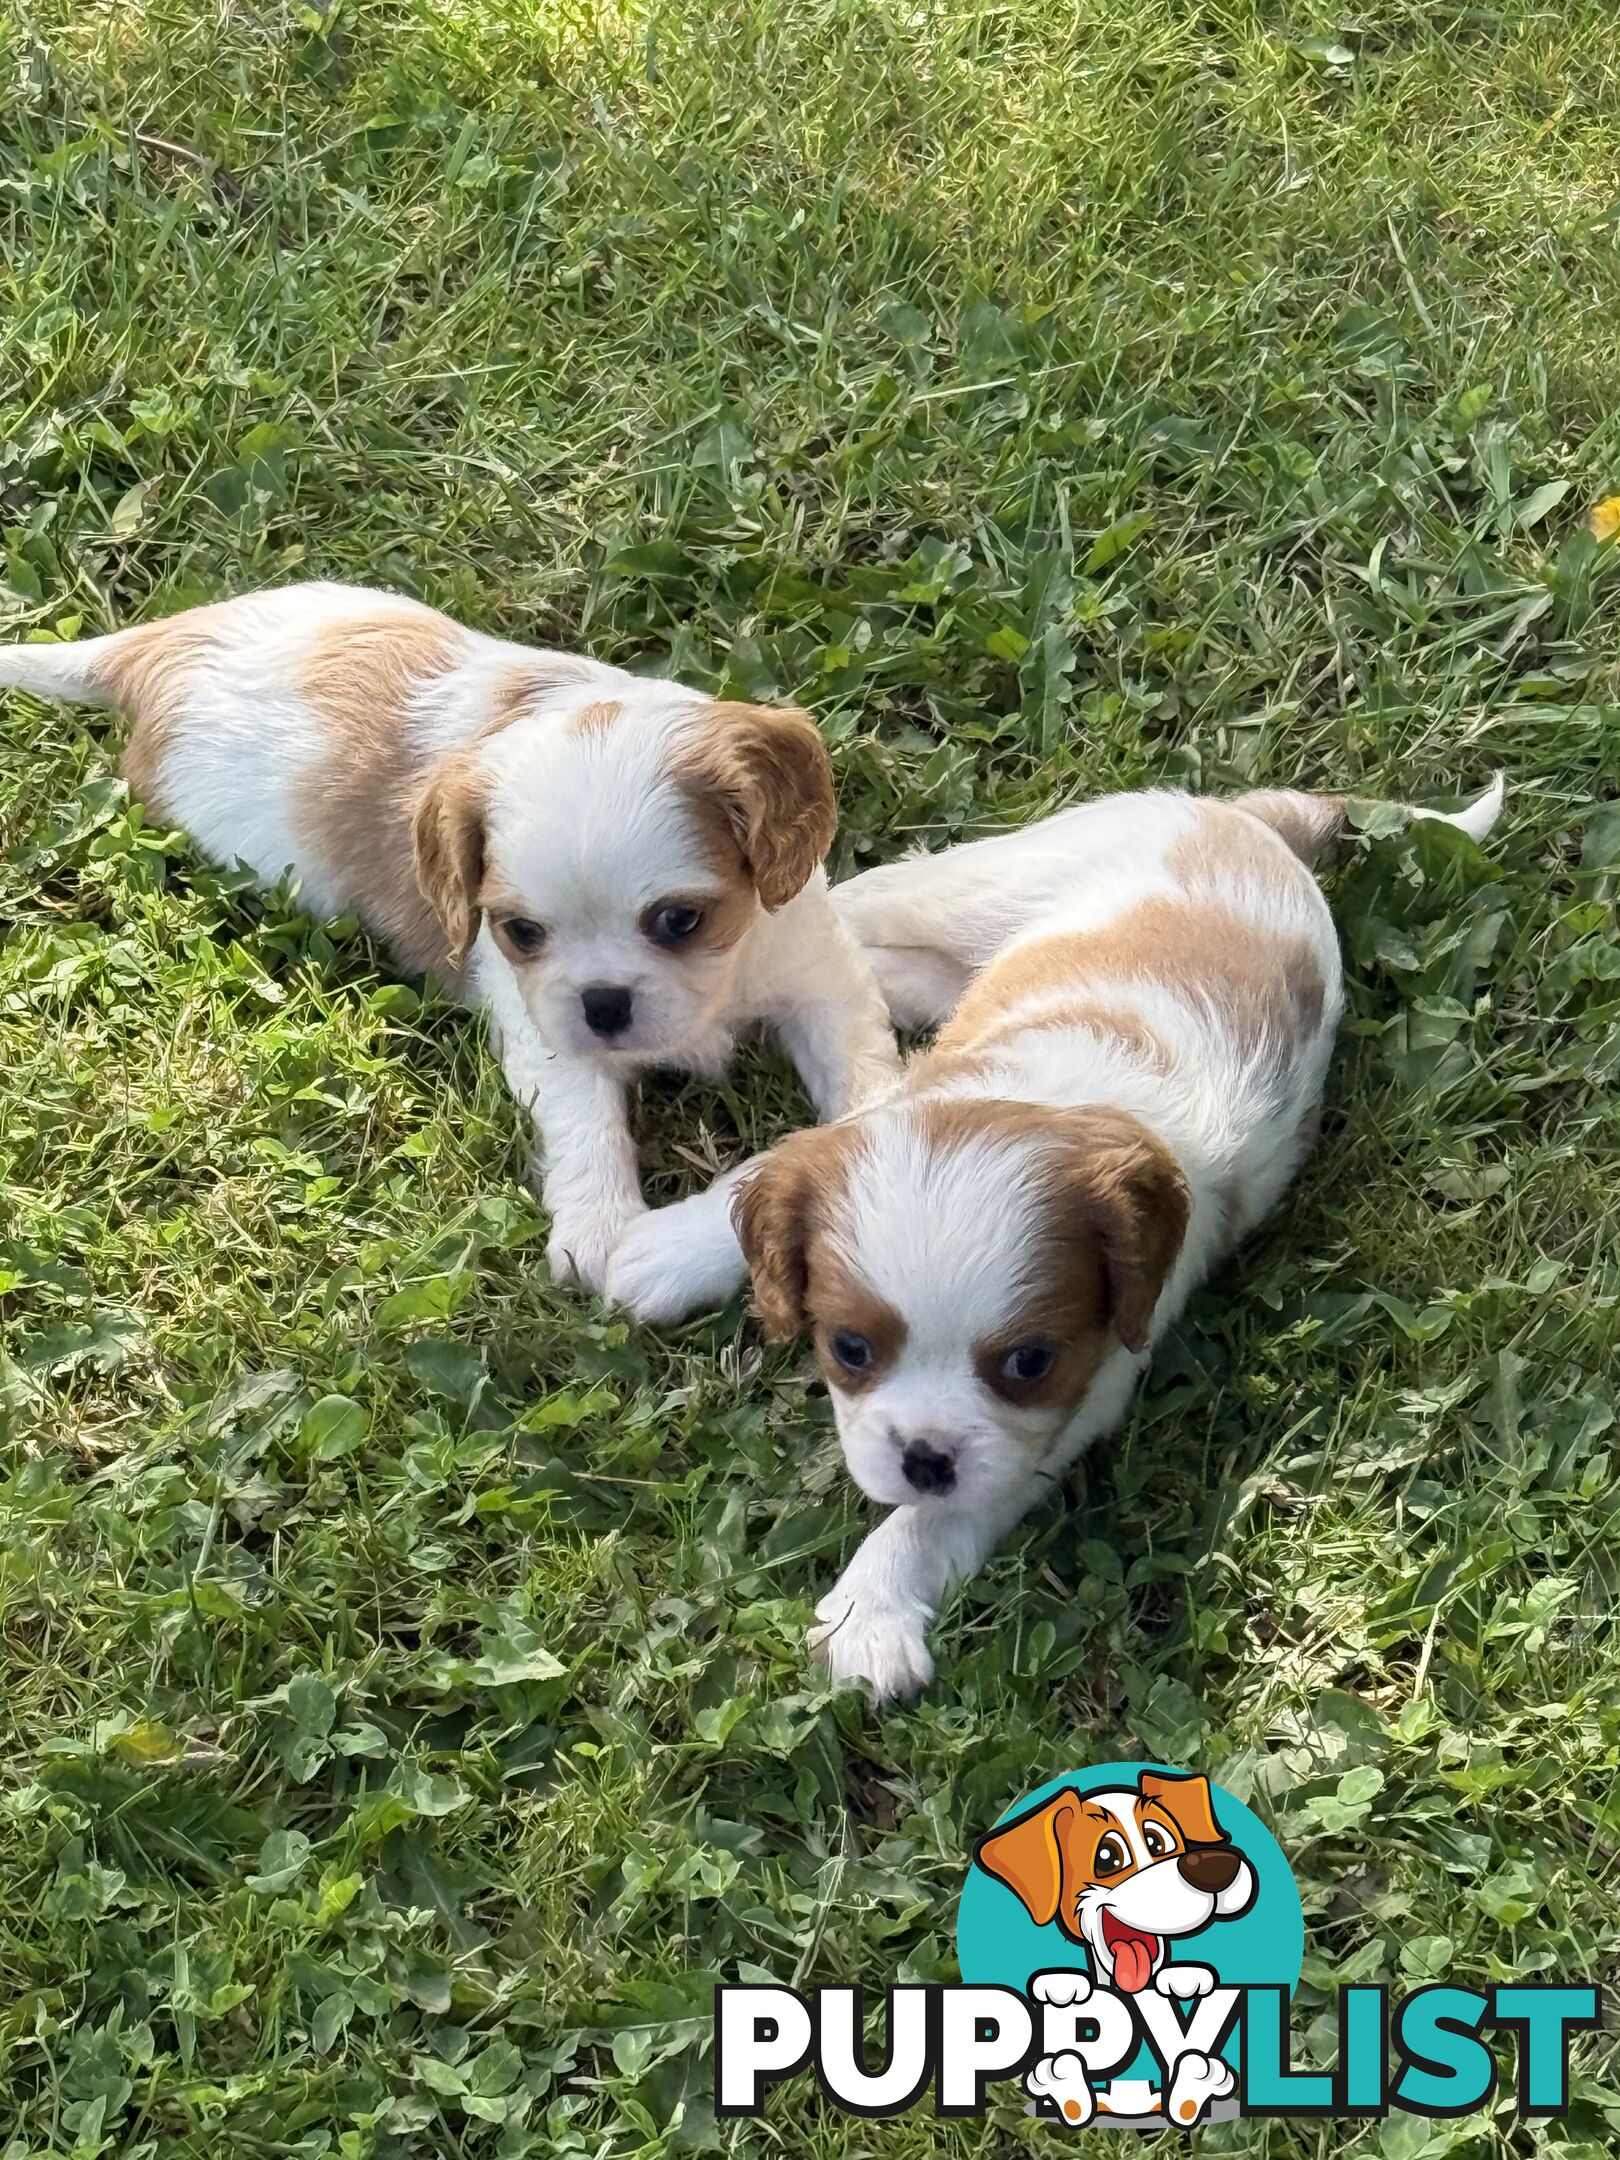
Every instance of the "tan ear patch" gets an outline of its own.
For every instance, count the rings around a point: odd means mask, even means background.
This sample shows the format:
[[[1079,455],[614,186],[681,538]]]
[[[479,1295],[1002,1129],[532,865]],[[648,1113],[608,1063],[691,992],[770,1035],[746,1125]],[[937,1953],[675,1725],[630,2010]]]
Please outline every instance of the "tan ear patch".
[[[768,1342],[786,1342],[805,1326],[806,1250],[809,1234],[809,1189],[803,1165],[788,1141],[773,1149],[738,1189],[732,1200],[731,1217],[753,1280],[753,1307]]]
[[[672,770],[687,792],[720,808],[762,905],[773,912],[795,896],[824,859],[836,831],[836,808],[830,759],[813,722],[801,711],[719,701],[702,709],[683,739]]]
[[[412,825],[414,871],[418,888],[443,933],[449,967],[459,969],[476,935],[481,913],[480,893],[485,873],[485,826],[491,780],[472,748],[450,754],[432,768],[418,798]]]
[[[1064,1876],[1064,1836],[1078,1813],[1076,1795],[1062,1792],[1029,1813],[979,1839],[974,1856],[978,1865],[1013,1891],[1037,1925],[1046,1926],[1057,1916],[1062,1900]]]
[[[753,1279],[754,1306],[767,1341],[787,1342],[806,1327],[812,1243],[845,1192],[859,1143],[858,1128],[849,1124],[807,1129],[788,1138],[767,1153],[739,1187],[732,1200],[732,1221]]]
[[[1145,1771],[1139,1781],[1142,1800],[1152,1800],[1170,1816],[1188,1845],[1227,1842],[1213,1815],[1212,1796],[1208,1777],[1201,1775],[1171,1776]]]
[[[1060,1231],[1064,1215],[1100,1241],[1110,1324],[1122,1343],[1134,1353],[1146,1348],[1152,1316],[1185,1239],[1191,1202],[1185,1178],[1169,1149],[1136,1116],[1110,1108],[1093,1106],[1050,1113],[1050,1131],[1059,1169],[1059,1190],[1054,1202]]]

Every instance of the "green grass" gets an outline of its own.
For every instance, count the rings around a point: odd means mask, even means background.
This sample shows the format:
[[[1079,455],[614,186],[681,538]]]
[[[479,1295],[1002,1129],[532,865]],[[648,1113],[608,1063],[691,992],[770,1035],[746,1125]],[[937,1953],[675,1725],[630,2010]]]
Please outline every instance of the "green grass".
[[[102,725],[11,698],[0,715],[0,1603],[7,1740],[0,1797],[0,2150],[30,2154],[994,2154],[1051,2148],[1004,2089],[988,2124],[851,2123],[794,2088],[760,2126],[714,2125],[706,2050],[710,1980],[947,1977],[967,1846],[1007,1802],[1062,1767],[1137,1751],[1206,1766],[1271,1821],[1298,1868],[1310,1926],[1303,2023],[1326,2049],[1325,1988],[1347,1978],[1603,1976],[1620,1953],[1615,1428],[1620,1160],[1620,572],[1583,517],[1620,483],[1620,92],[1611,0],[1252,5],[1245,0],[760,0],[751,6],[0,4],[0,628],[107,627],[220,593],[317,573],[389,582],[491,628],[814,708],[839,759],[843,868],[1125,784],[1306,781],[1432,798],[1511,774],[1510,815],[1484,854],[1433,831],[1366,842],[1335,883],[1354,989],[1320,1151],[1275,1221],[1194,1304],[1131,1422],[965,1593],[940,1629],[941,1678],[918,1709],[877,1716],[805,1670],[807,1605],[859,1533],[820,1391],[733,1310],[660,1340],[547,1285],[519,1127],[473,1021],[395,984],[366,940],[205,866],[127,805]],[[1620,2087],[1607,2041],[1583,2049],[1571,2121],[1228,2128],[1210,2150],[1600,2154],[1620,2129]],[[756,1055],[724,1087],[645,1091],[648,1176],[670,1194],[805,1114],[783,1068]]]

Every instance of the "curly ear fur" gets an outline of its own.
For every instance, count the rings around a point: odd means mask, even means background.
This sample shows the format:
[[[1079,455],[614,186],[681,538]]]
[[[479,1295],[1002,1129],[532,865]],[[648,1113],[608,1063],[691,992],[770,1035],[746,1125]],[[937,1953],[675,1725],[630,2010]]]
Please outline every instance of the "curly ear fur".
[[[859,1143],[859,1124],[845,1123],[808,1129],[790,1136],[766,1154],[739,1187],[732,1200],[732,1221],[753,1278],[754,1306],[767,1341],[786,1342],[806,1328],[811,1242],[830,1204],[842,1190]]]
[[[1125,1112],[1093,1106],[1053,1114],[1067,1199],[1100,1240],[1111,1326],[1125,1347],[1136,1353],[1146,1348],[1153,1313],[1181,1249],[1189,1220],[1190,1198],[1182,1171],[1170,1151],[1140,1120]]]
[[[733,1225],[753,1279],[753,1306],[768,1342],[787,1342],[806,1326],[807,1248],[810,1228],[809,1205],[811,1190],[808,1171],[789,1140],[768,1153],[735,1193],[731,1209]]]
[[[412,823],[416,879],[447,940],[449,967],[460,968],[476,935],[480,918],[479,896],[485,869],[485,824],[490,778],[473,755],[466,751],[450,753],[435,765],[419,796]]]
[[[704,710],[699,735],[684,775],[690,788],[714,801],[722,811],[762,905],[770,912],[780,908],[800,891],[829,851],[836,829],[836,807],[830,759],[812,720],[799,710],[720,702]]]

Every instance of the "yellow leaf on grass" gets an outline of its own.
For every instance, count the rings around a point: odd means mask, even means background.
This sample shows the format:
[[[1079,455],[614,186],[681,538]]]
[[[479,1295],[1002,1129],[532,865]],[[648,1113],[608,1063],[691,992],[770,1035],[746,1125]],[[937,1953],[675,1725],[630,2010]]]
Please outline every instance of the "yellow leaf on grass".
[[[1600,541],[1608,540],[1620,533],[1620,495],[1614,495],[1599,502],[1591,510],[1589,522],[1593,536]]]

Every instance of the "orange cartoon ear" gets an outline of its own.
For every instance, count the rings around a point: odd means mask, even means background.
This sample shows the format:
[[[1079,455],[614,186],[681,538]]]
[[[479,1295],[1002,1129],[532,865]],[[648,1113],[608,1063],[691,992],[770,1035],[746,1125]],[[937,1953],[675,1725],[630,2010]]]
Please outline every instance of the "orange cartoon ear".
[[[1147,1772],[1142,1775],[1140,1789],[1142,1798],[1156,1801],[1169,1813],[1188,1845],[1229,1842],[1214,1818],[1210,1783],[1204,1775],[1169,1776]]]
[[[1076,1815],[1075,1795],[1062,1792],[1033,1811],[988,1833],[974,1849],[978,1864],[1012,1890],[1038,1925],[1048,1925],[1059,1911],[1063,1880],[1062,1832]]]

